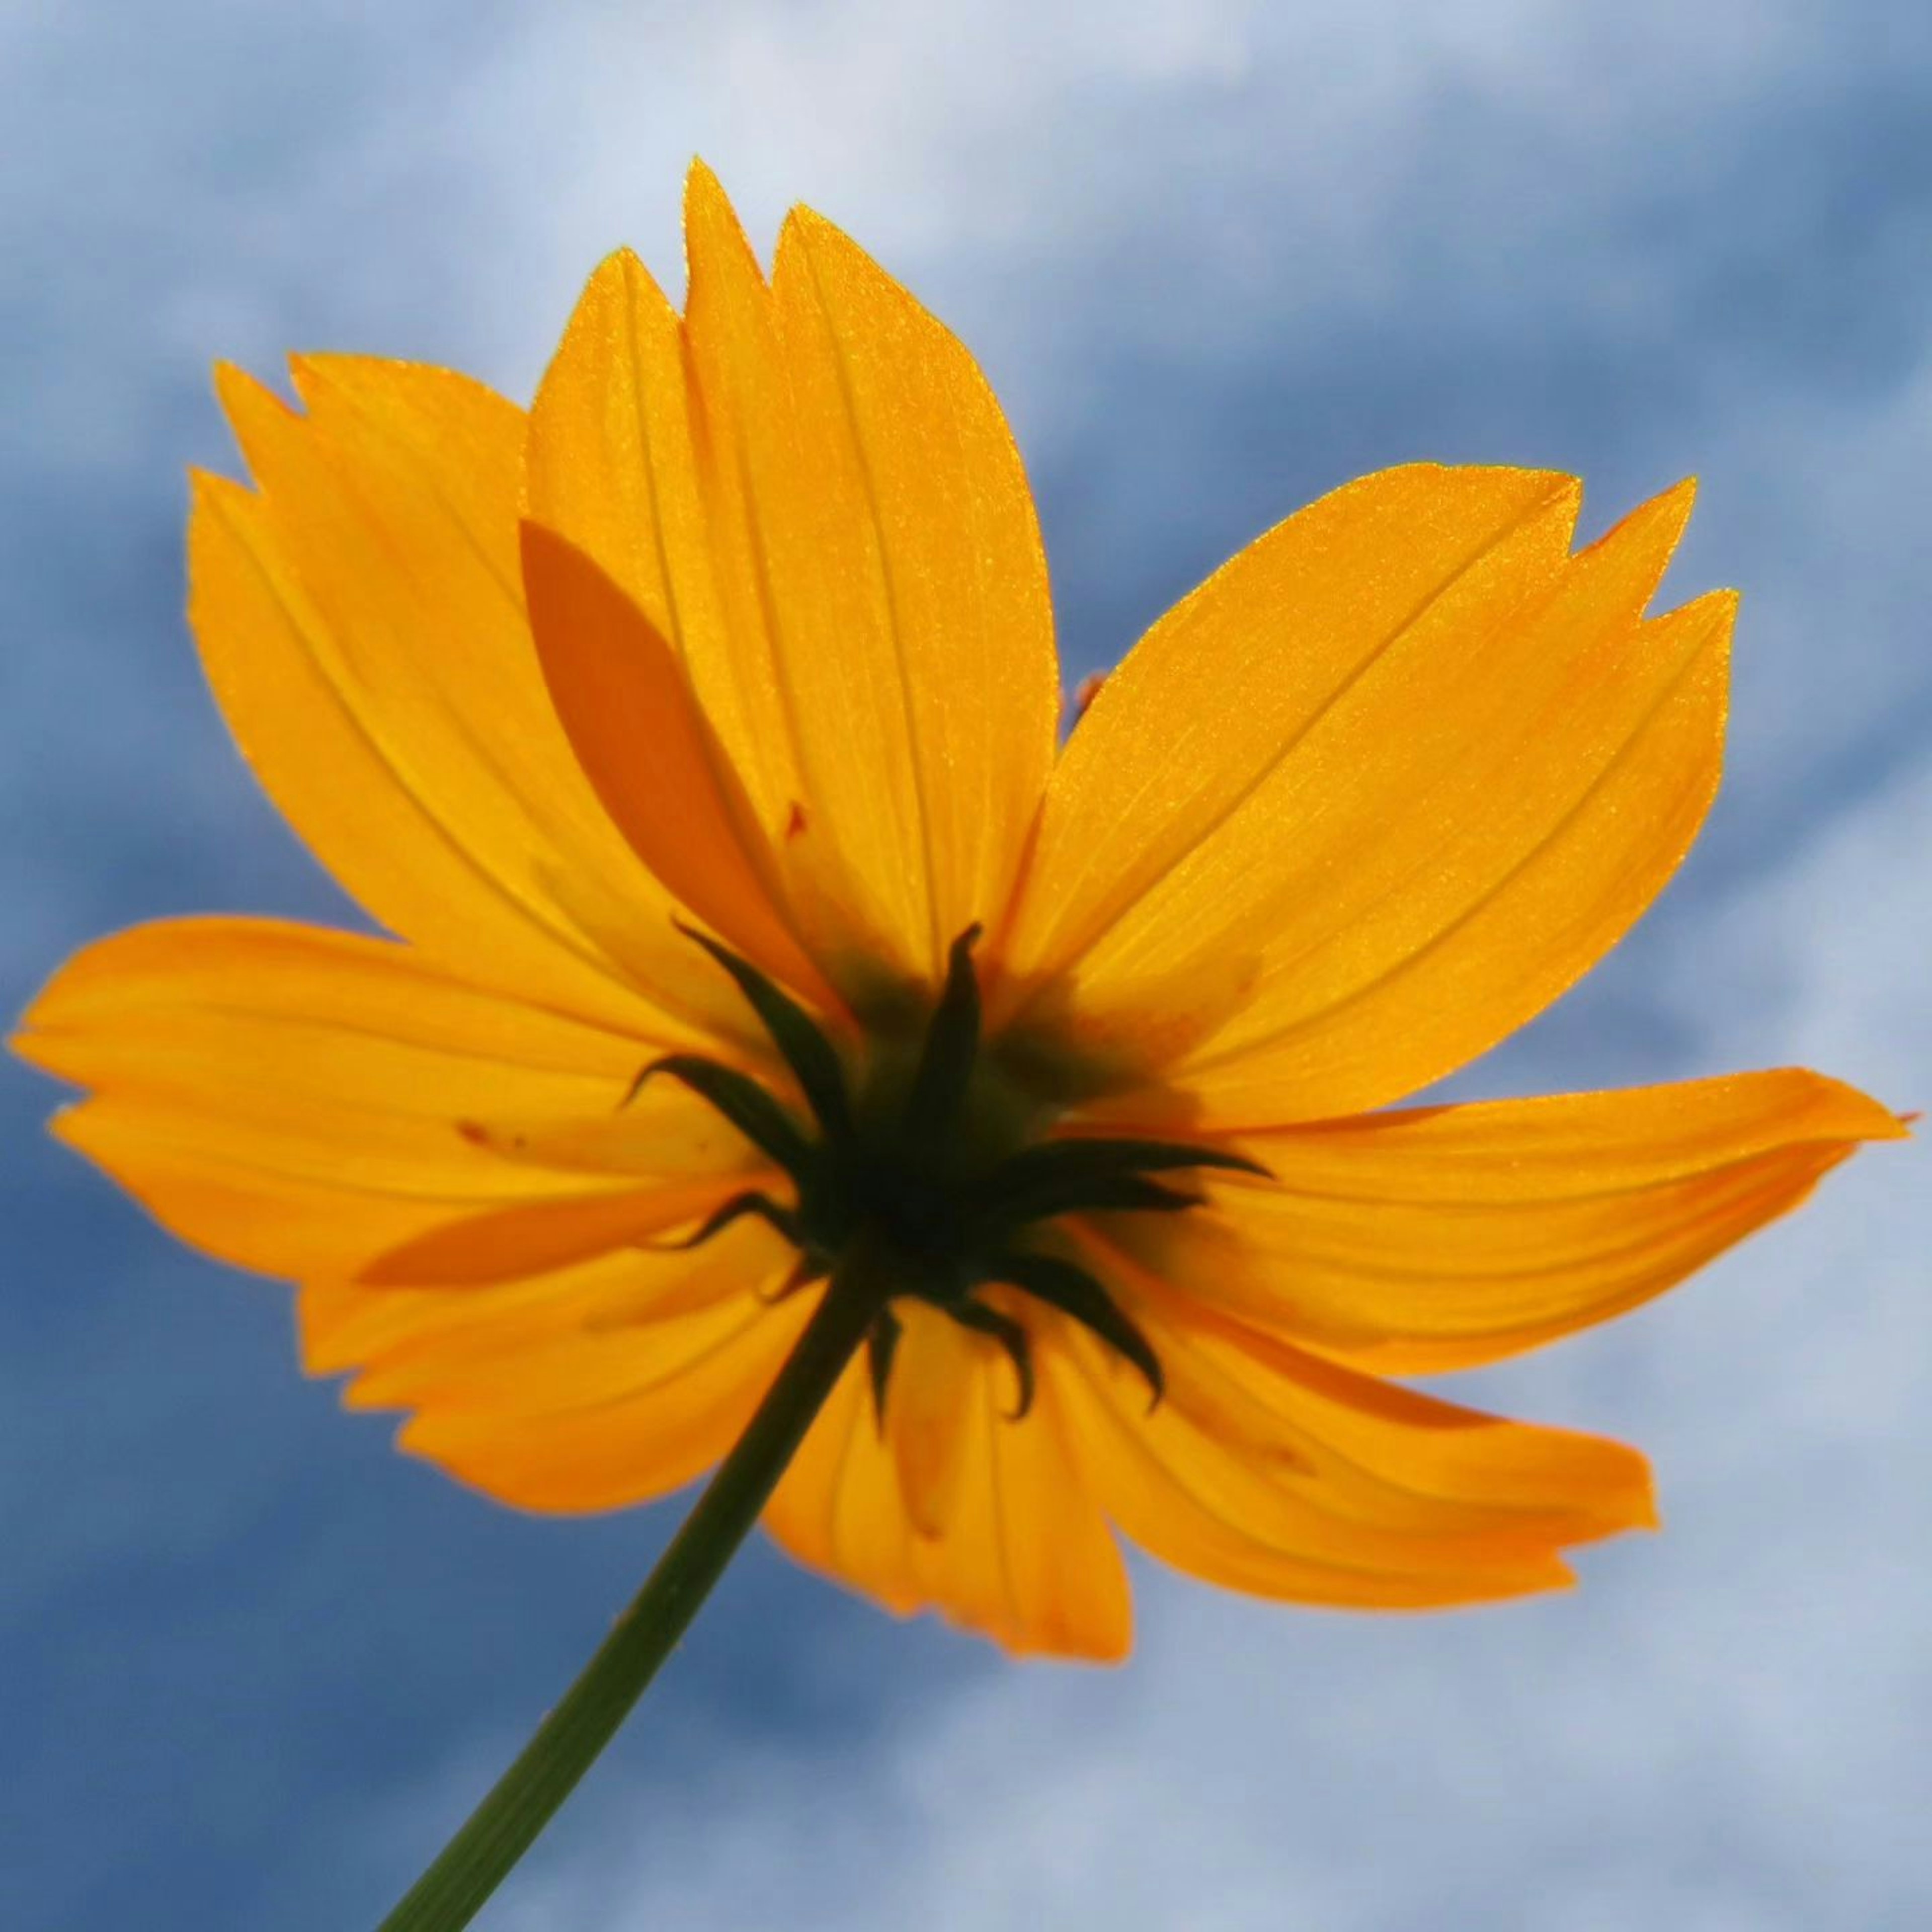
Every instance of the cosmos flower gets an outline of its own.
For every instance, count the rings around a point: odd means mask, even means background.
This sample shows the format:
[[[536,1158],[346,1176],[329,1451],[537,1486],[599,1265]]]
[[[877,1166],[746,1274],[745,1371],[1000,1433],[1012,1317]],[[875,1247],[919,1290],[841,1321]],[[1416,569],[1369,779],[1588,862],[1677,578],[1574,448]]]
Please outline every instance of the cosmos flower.
[[[1565,1549],[1654,1520],[1646,1464],[1616,1442],[1485,1415],[1388,1379],[1486,1364],[1625,1312],[1796,1203],[1856,1144],[1903,1131],[1886,1108],[1832,1079],[1793,1070],[1520,1102],[1396,1106],[1529,1021],[1618,940],[1678,866],[1718,782],[1732,596],[1646,615],[1690,508],[1688,485],[1665,492],[1578,551],[1574,479],[1515,468],[1408,466],[1342,488],[1263,536],[1154,626],[1100,688],[1064,747],[1046,568],[1022,463],[992,394],[962,346],[833,226],[796,212],[765,279],[716,180],[692,175],[683,316],[628,253],[593,275],[530,412],[446,370],[344,356],[298,358],[296,409],[232,370],[219,381],[254,485],[198,477],[190,538],[192,616],[213,689],[261,783],[320,860],[393,940],[236,917],[174,920],[110,937],[68,962],[26,1016],[19,1050],[89,1092],[56,1126],[186,1241],[294,1283],[306,1366],[348,1372],[350,1406],[406,1411],[399,1441],[492,1497],[539,1511],[602,1510],[664,1495],[715,1465],[740,1436],[836,1272],[862,1247],[881,1288],[863,1335],[765,1512],[788,1551],[902,1612],[930,1606],[1016,1650],[1111,1658],[1129,1644],[1129,1593],[1116,1534],[1211,1582],[1300,1604],[1418,1608],[1507,1597],[1564,1583]]]

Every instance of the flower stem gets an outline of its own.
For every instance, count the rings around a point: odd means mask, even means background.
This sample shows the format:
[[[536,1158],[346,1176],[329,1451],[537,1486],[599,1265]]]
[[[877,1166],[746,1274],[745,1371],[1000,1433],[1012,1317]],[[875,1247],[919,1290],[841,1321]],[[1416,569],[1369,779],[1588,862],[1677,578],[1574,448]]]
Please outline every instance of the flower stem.
[[[863,1340],[890,1292],[881,1259],[869,1241],[861,1239],[842,1262],[759,1408],[625,1613],[534,1736],[435,1861],[382,1922],[378,1932],[455,1932],[468,1924],[536,1838],[618,1729],[682,1634],[762,1510],[808,1429]]]

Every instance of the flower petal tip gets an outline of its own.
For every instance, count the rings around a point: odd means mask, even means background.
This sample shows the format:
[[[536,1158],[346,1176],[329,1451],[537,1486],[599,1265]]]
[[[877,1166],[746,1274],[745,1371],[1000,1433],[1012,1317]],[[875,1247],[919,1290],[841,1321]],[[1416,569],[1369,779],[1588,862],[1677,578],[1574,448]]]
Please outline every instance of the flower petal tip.
[[[354,1414],[380,1413],[386,1410],[392,1412],[400,1406],[394,1399],[384,1400],[378,1384],[374,1393],[369,1392],[370,1378],[358,1376],[344,1381],[338,1391],[339,1406],[346,1412]],[[403,1438],[410,1425],[406,1423],[398,1430],[395,1439],[398,1448],[406,1447]],[[305,1372],[325,1374],[339,1372],[330,1370],[312,1370],[304,1363]]]
[[[1688,476],[1634,507],[1617,521],[1591,548],[1604,550],[1617,543],[1634,544],[1655,555],[1660,565],[1674,553],[1689,522],[1697,491],[1696,478]]]
[[[730,228],[742,232],[736,214],[717,174],[701,156],[694,154],[687,167],[683,186],[682,206],[688,241],[692,230],[700,218],[720,218]]]
[[[1661,520],[1675,523],[1679,535],[1692,514],[1700,487],[1699,478],[1694,474],[1684,476],[1658,493],[1639,510],[1652,512]]]
[[[1703,592],[1666,615],[1674,620],[1684,620],[1694,614],[1702,623],[1702,638],[1706,647],[1720,638],[1726,648],[1735,625],[1742,596],[1736,588],[1722,587]]]
[[[633,247],[625,243],[613,249],[599,261],[589,279],[593,286],[607,281],[616,281],[629,287],[643,283],[656,286],[646,264]]]
[[[340,399],[360,374],[364,378],[392,366],[382,358],[321,351],[291,351],[285,358],[291,385],[304,411],[310,414],[332,397]]]
[[[720,282],[728,290],[742,275],[748,274],[763,286],[764,271],[740,217],[718,177],[701,158],[694,158],[686,177],[682,210],[687,284],[686,310],[688,316],[703,286]]]
[[[244,417],[272,404],[287,415],[296,413],[289,404],[253,374],[236,362],[220,358],[211,368],[212,385],[218,400],[232,424],[236,424],[238,415]]]
[[[1130,1660],[1133,1647],[1131,1629],[1102,1634],[1075,1630],[1051,1634],[1045,1640],[1023,1643],[1001,1640],[1003,1647],[1017,1663],[1072,1664],[1117,1669]]]
[[[38,1071],[48,1071],[44,1058],[46,1048],[43,1032],[35,1024],[35,1007],[30,1007],[22,1016],[18,1028],[4,1036],[4,1045],[14,1057]]]
[[[829,245],[855,255],[860,252],[849,236],[839,226],[806,203],[794,203],[782,220],[776,250],[780,258],[793,249],[804,248],[808,252],[815,246]]]
[[[1543,477],[1544,483],[1544,502],[1550,506],[1566,506],[1572,523],[1580,512],[1585,491],[1585,481],[1580,475],[1560,471],[1528,472]]]
[[[1576,1526],[1561,1539],[1566,1546],[1590,1544],[1626,1533],[1657,1531],[1661,1528],[1654,1474],[1649,1458],[1636,1448],[1611,1437],[1588,1438],[1600,1460],[1593,1479],[1586,1478],[1585,1491],[1577,1496],[1578,1513]]]
[[[1914,1138],[1912,1126],[1923,1116],[1916,1110],[1899,1112],[1848,1082],[1808,1069],[1794,1069],[1794,1076],[1809,1084],[1817,1104],[1823,1111],[1820,1138],[1842,1142],[1847,1149],[1862,1143],[1906,1141]]]

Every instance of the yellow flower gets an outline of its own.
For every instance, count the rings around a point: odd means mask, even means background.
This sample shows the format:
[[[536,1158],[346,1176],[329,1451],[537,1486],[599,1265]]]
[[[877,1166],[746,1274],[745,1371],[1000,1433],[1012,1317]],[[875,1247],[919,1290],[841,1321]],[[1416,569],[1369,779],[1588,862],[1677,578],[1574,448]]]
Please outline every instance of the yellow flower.
[[[1100,689],[1064,751],[1046,566],[1020,458],[968,352],[842,233],[803,210],[786,222],[768,284],[712,177],[688,185],[689,301],[682,319],[628,253],[594,274],[530,413],[444,370],[340,356],[298,359],[298,411],[230,370],[220,386],[256,487],[200,477],[190,534],[193,616],[212,686],[262,784],[325,865],[398,943],[261,920],[182,920],[108,938],[68,964],[27,1016],[19,1049],[91,1092],[56,1126],[183,1238],[229,1262],[296,1281],[307,1366],[355,1372],[350,1405],[407,1410],[401,1443],[494,1496],[539,1510],[602,1510],[662,1495],[716,1463],[744,1426],[848,1244],[878,1244],[898,1287],[787,1473],[765,1520],[794,1556],[904,1612],[928,1605],[1017,1650],[1114,1658],[1129,1642],[1128,1591],[1114,1532],[1215,1582],[1306,1604],[1417,1607],[1504,1597],[1565,1582],[1563,1549],[1654,1520],[1643,1460],[1610,1441],[1483,1416],[1382,1378],[1486,1364],[1632,1308],[1800,1199],[1856,1143],[1903,1132],[1883,1107],[1829,1078],[1789,1070],[1625,1092],[1384,1112],[1526,1022],[1619,939],[1680,862],[1718,782],[1732,596],[1644,616],[1690,508],[1681,486],[1574,553],[1574,481],[1511,468],[1402,467],[1343,488],[1262,536],[1154,627]]]

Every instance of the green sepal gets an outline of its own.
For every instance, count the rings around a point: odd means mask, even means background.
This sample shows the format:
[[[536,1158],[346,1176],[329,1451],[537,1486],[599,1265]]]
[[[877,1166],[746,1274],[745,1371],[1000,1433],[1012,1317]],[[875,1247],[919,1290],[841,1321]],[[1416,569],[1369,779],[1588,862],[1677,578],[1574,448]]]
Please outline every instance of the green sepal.
[[[826,1035],[808,1012],[760,971],[708,935],[680,922],[677,929],[704,949],[730,974],[798,1082],[818,1123],[830,1138],[850,1138],[852,1131],[850,1102],[842,1064]]]
[[[947,1304],[947,1312],[963,1326],[993,1336],[1001,1342],[1012,1363],[1018,1386],[1018,1403],[1008,1419],[1017,1421],[1024,1418],[1033,1406],[1036,1384],[1028,1333],[1022,1324],[980,1302],[970,1300]]]
[[[956,1130],[980,1042],[981,1002],[970,953],[982,929],[976,922],[951,944],[946,980],[928,1023],[920,1058],[903,1112],[902,1130],[912,1145],[922,1150],[938,1148]]]
[[[1088,1178],[1180,1172],[1193,1168],[1216,1168],[1268,1178],[1268,1169],[1246,1156],[1217,1148],[1148,1139],[1081,1137],[1044,1142],[1027,1147],[1009,1157],[984,1184],[986,1190],[1019,1190],[1047,1180],[1074,1186]]]
[[[734,1069],[700,1055],[681,1053],[664,1056],[643,1069],[626,1098],[627,1104],[651,1078],[662,1074],[677,1080],[705,1100],[750,1142],[788,1173],[802,1190],[814,1163],[815,1151],[787,1112],[758,1082]]]
[[[1265,1175],[1266,1170],[1246,1157],[1216,1148],[1149,1140],[1094,1138],[1071,1138],[1034,1144],[1012,1156],[970,1192],[964,1204],[967,1214],[1010,1225],[1079,1211],[1166,1210],[1198,1204],[1197,1197],[1162,1186],[1148,1178],[1150,1174],[1208,1168]]]
[[[738,1220],[752,1216],[762,1220],[794,1246],[803,1246],[802,1234],[796,1216],[760,1191],[749,1190],[732,1196],[711,1213],[692,1234],[674,1240],[645,1240],[638,1245],[657,1252],[684,1252],[697,1248]]]
[[[972,1226],[1004,1232],[1034,1222],[1080,1212],[1177,1211],[1201,1204],[1198,1198],[1129,1172],[1087,1176],[1041,1176],[1023,1190],[998,1189],[986,1202],[974,1203]]]
[[[883,1440],[886,1432],[886,1406],[892,1364],[903,1332],[902,1325],[887,1306],[880,1308],[866,1337],[868,1366],[877,1428]]]
[[[1102,1286],[1084,1268],[1056,1256],[1039,1253],[1014,1252],[1001,1256],[984,1270],[984,1279],[1014,1286],[1054,1307],[1084,1325],[1138,1370],[1148,1384],[1152,1395],[1150,1412],[1160,1404],[1165,1391],[1165,1377],[1158,1356],[1140,1329],[1124,1314]]]

